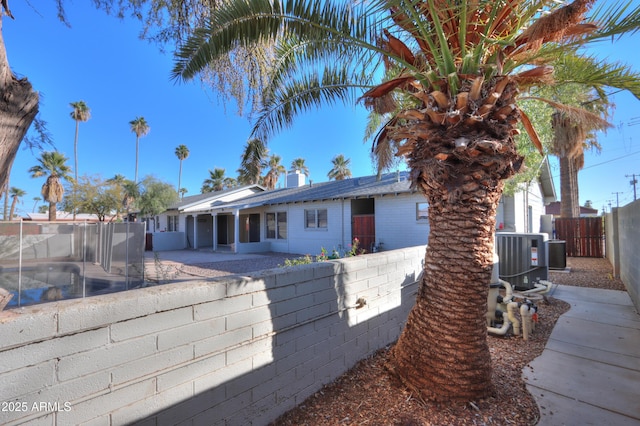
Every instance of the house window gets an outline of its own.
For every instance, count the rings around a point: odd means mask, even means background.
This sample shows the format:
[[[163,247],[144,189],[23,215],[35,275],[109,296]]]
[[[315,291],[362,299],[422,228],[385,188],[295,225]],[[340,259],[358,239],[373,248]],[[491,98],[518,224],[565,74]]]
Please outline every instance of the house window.
[[[420,202],[422,203],[416,203],[416,220],[428,220],[428,203],[424,202]]]
[[[305,210],[305,228],[316,229],[327,228],[327,209],[313,209],[309,210]]]
[[[166,229],[170,232],[175,232],[179,231],[179,216],[169,216],[167,217],[168,225],[168,229]]]
[[[270,239],[287,239],[287,216],[286,212],[276,212],[274,213],[266,213],[266,237]]]

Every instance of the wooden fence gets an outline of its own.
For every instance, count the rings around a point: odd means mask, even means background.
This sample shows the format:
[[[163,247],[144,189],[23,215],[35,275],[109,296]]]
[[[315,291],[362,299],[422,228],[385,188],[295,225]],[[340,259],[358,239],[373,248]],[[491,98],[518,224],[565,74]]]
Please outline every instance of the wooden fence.
[[[569,257],[604,257],[604,230],[602,217],[585,217],[581,218],[559,218],[555,219],[555,227],[557,239],[566,241],[566,255]]]

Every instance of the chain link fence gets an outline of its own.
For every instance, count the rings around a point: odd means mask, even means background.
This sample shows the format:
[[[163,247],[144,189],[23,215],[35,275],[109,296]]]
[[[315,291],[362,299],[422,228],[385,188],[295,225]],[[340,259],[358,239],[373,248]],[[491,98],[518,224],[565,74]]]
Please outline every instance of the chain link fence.
[[[145,223],[87,223],[21,222],[0,222],[0,287],[8,291],[13,296],[6,308],[12,308],[65,299],[85,297],[127,290],[142,286],[144,282],[144,259]]]

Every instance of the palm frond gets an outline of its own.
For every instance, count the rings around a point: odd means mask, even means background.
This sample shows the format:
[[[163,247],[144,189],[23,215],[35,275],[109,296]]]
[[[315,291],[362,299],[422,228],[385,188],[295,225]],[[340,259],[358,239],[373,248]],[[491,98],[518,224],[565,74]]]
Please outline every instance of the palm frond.
[[[585,129],[603,130],[612,126],[609,122],[602,118],[600,114],[588,111],[581,107],[576,107],[545,98],[530,96],[522,97],[521,100],[534,100],[546,103],[547,104],[566,115],[571,121]]]
[[[252,130],[252,135],[267,141],[271,135],[291,126],[295,117],[299,114],[325,104],[331,104],[338,101],[348,104],[355,102],[358,91],[367,87],[366,81],[358,81],[359,76],[348,75],[348,70],[328,67],[321,72],[313,72],[302,75],[295,79],[290,80],[273,91],[270,98],[265,99]]]
[[[292,0],[288,1],[249,0],[245,2],[226,2],[217,12],[206,27],[195,31],[176,54],[172,78],[178,80],[187,80],[193,78],[197,73],[206,68],[210,61],[228,54],[239,45],[250,46],[264,40],[276,40],[278,36],[295,37],[307,40],[348,40],[351,45],[362,45],[369,49],[379,50],[370,38],[369,19],[364,5],[358,5],[317,1]]]

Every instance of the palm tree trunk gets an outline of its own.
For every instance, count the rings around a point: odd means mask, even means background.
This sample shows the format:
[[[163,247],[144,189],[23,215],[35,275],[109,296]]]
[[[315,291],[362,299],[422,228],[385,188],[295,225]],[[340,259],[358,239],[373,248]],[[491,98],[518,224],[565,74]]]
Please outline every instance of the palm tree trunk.
[[[75,222],[77,207],[76,209],[77,195],[78,169],[78,155],[77,148],[78,138],[79,124],[79,120],[76,120],[75,132],[74,145],[74,173],[75,181],[73,185],[73,219]]]
[[[392,352],[389,367],[408,388],[425,400],[444,401],[469,401],[487,397],[491,392],[491,359],[488,347],[486,317],[489,286],[493,267],[496,212],[505,181],[519,170],[523,160],[516,150],[509,125],[487,123],[487,128],[462,126],[433,134],[430,138],[418,141],[409,158],[414,183],[425,195],[429,203],[429,219],[430,229],[422,280],[415,305],[410,313],[404,329]],[[455,152],[450,148],[457,143],[461,146]]]
[[[3,220],[9,220],[8,214],[9,210],[9,201],[8,203],[9,195],[9,181],[7,178],[7,181],[4,187],[0,188],[1,189],[0,196],[4,196]]]
[[[0,188],[4,188],[8,184],[9,174],[18,149],[23,138],[37,114],[39,105],[39,94],[33,91],[32,85],[26,78],[18,79],[14,76],[10,68],[2,35],[2,19],[0,19],[0,94],[0,128],[4,130],[0,134]]]
[[[393,352],[393,369],[407,386],[426,399],[451,400],[474,400],[487,396],[491,389],[491,361],[486,339],[487,335],[486,319],[488,288],[492,271],[496,208],[502,188],[493,191],[477,203],[463,207],[457,203],[451,204],[444,199],[429,204],[430,231],[428,248],[426,252],[424,274],[417,300],[410,314],[404,330]]]
[[[17,197],[14,197],[12,201],[9,216],[9,220],[13,220],[14,212],[15,214],[15,209],[18,199]]]
[[[136,151],[135,170],[135,175],[134,182],[137,183],[138,183],[138,165],[139,145],[139,138],[137,135],[136,140]]]
[[[52,222],[57,220],[57,207],[55,202],[49,202],[49,221]]]
[[[177,191],[179,195],[180,193],[181,186],[181,182],[182,164],[182,159],[180,159],[179,164],[179,178]]]
[[[560,214],[562,218],[571,218],[580,216],[575,214],[576,207],[579,209],[579,206],[576,206],[575,194],[574,188],[577,187],[577,171],[575,170],[574,161],[570,158],[566,156],[559,157],[560,171],[561,205]]]

